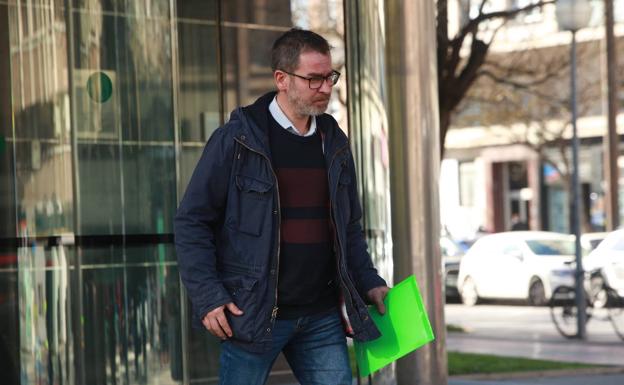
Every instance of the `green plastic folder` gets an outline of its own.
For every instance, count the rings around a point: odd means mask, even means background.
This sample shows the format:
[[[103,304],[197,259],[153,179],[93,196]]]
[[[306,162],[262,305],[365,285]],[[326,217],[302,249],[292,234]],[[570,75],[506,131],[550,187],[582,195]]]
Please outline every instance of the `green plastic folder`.
[[[369,312],[373,320],[383,336],[375,340],[367,342],[354,342],[355,352],[360,376],[365,377],[431,341],[435,338],[418,287],[415,277],[412,275],[397,285],[389,291],[384,301],[386,308],[386,314],[381,316],[374,306],[369,307]]]

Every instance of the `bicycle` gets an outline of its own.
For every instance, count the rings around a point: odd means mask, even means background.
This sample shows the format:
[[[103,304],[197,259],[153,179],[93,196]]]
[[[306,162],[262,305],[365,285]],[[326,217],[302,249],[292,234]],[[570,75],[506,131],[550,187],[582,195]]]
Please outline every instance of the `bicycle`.
[[[584,284],[587,302],[586,311],[586,324],[592,319],[596,319],[610,322],[617,336],[624,341],[624,297],[619,296],[617,292],[611,288],[602,276],[599,271],[587,273]],[[549,303],[551,318],[558,332],[565,338],[577,338],[577,309],[575,301],[575,288],[567,286],[559,286],[554,291],[550,299]]]

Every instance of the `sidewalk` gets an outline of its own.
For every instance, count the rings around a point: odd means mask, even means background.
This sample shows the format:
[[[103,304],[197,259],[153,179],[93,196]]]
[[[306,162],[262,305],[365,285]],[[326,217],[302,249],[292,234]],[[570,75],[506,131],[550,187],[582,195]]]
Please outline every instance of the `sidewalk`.
[[[624,342],[617,338],[609,323],[594,321],[588,323],[587,337],[585,341],[566,339],[559,335],[553,325],[548,308],[540,308],[517,306],[491,306],[485,305],[470,307],[459,305],[446,305],[445,310],[446,324],[454,324],[466,329],[467,333],[447,333],[447,351],[467,352],[520,357],[536,359],[604,365],[624,366]]]
[[[587,385],[624,385],[624,342],[616,337],[608,324],[595,322],[588,326],[588,339],[584,341],[564,339],[555,331],[549,316],[548,309],[513,306],[486,306],[466,307],[459,305],[446,306],[446,322],[461,326],[467,329],[468,333],[447,333],[447,351],[488,354],[503,356],[604,365],[610,367],[549,372],[519,373],[449,377],[449,385]]]

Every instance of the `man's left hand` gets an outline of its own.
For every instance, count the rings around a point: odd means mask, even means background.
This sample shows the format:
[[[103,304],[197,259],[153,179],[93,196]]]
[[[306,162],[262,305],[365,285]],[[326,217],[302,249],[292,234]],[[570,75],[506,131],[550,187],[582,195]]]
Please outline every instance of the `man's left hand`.
[[[381,286],[368,290],[367,295],[368,299],[375,305],[377,309],[380,314],[384,315],[386,310],[383,302],[390,288],[386,286]]]

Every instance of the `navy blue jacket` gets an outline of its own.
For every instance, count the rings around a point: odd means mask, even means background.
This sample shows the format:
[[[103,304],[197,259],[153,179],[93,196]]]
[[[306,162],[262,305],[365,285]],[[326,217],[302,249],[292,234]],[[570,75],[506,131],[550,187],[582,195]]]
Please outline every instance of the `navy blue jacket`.
[[[280,246],[280,211],[279,188],[276,175],[272,167],[268,140],[269,104],[275,95],[274,91],[263,96],[250,106],[239,108],[232,112],[229,122],[216,130],[210,138],[194,171],[175,217],[175,240],[180,274],[193,306],[194,325],[201,328],[201,320],[209,311],[232,301],[245,313],[241,316],[234,316],[226,312],[233,334],[232,340],[249,351],[265,351],[270,345],[277,308],[277,286]],[[360,223],[362,213],[357,191],[354,163],[347,138],[330,115],[324,114],[316,118],[323,141],[330,193],[331,215],[336,231],[337,277],[353,331],[353,338],[362,342],[379,337],[379,332],[370,317],[364,300],[365,293],[372,288],[387,285],[372,264]]]

